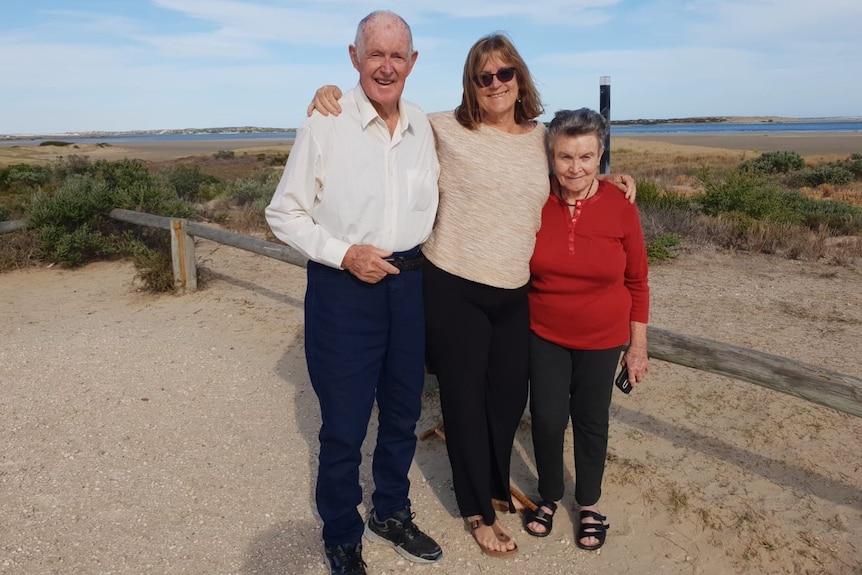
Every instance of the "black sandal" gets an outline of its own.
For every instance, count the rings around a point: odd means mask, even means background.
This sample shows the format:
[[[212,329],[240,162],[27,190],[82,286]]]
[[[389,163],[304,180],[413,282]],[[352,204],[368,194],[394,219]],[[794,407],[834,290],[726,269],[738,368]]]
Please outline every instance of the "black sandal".
[[[580,510],[580,517],[581,521],[577,537],[576,544],[579,548],[590,551],[599,549],[604,545],[607,531],[611,526],[603,522],[608,518],[595,512],[587,510]],[[597,539],[599,543],[595,545],[585,545],[580,540],[589,537]],[[583,519],[588,517],[593,518],[601,523],[583,523]]]
[[[525,520],[524,527],[528,534],[537,537],[546,537],[551,533],[553,526],[553,519],[554,515],[557,510],[557,504],[553,502],[543,501],[538,501],[536,504],[536,511],[527,510],[525,514]],[[534,522],[540,524],[545,528],[545,532],[539,532],[529,528],[529,524]],[[546,512],[543,507],[550,509],[551,513]]]

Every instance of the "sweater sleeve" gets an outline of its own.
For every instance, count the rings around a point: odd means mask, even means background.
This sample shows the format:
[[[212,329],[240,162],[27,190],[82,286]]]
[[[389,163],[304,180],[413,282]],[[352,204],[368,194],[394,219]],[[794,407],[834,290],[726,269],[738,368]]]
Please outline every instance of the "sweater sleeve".
[[[628,205],[624,221],[625,233],[623,240],[623,245],[626,255],[626,263],[624,283],[631,295],[632,301],[630,316],[630,321],[648,323],[649,311],[649,299],[648,268],[646,248],[638,210],[636,205]]]

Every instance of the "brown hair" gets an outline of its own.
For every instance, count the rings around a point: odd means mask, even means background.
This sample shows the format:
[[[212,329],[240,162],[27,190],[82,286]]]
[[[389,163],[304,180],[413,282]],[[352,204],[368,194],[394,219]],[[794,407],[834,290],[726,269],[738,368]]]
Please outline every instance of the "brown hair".
[[[480,38],[471,48],[465,61],[462,78],[462,102],[455,110],[455,116],[458,122],[469,129],[476,129],[482,122],[477,93],[478,88],[473,79],[481,70],[481,68],[490,57],[495,55],[516,69],[519,88],[518,100],[515,107],[515,121],[519,124],[536,118],[544,112],[539,92],[526,65],[509,37],[503,33],[498,32]]]

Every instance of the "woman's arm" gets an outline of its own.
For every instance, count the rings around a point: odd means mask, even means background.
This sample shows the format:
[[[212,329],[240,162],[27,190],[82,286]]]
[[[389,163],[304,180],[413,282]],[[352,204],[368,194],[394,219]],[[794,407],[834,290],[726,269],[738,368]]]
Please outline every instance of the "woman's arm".
[[[332,85],[325,85],[317,90],[311,104],[307,107],[307,115],[310,117],[315,109],[324,116],[328,116],[330,113],[337,116],[341,113],[341,108],[338,102],[343,93],[338,86]]]
[[[629,174],[596,174],[596,179],[606,181],[613,184],[625,193],[625,197],[631,203],[635,203],[636,193],[636,185],[634,180]]]
[[[623,356],[622,363],[628,370],[629,376],[629,380],[634,387],[644,379],[649,367],[647,348],[647,324],[642,322],[630,321],[630,344]]]

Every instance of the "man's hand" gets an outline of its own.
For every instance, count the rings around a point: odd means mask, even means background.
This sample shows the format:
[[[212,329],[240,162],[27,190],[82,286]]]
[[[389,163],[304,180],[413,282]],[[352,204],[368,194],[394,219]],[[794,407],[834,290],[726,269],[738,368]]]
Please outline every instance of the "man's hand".
[[[338,86],[330,85],[325,85],[317,90],[311,104],[307,107],[307,115],[311,116],[313,111],[316,110],[324,116],[328,116],[330,113],[337,116],[341,113],[341,108],[337,100],[343,95]]]
[[[383,259],[393,254],[370,245],[351,245],[344,257],[341,266],[362,281],[373,284],[377,283],[389,274],[400,274],[399,270]]]

